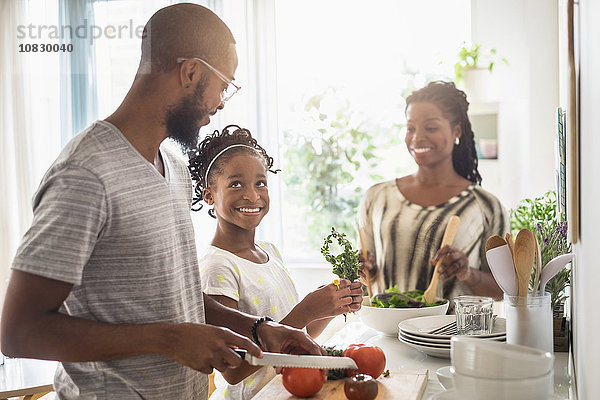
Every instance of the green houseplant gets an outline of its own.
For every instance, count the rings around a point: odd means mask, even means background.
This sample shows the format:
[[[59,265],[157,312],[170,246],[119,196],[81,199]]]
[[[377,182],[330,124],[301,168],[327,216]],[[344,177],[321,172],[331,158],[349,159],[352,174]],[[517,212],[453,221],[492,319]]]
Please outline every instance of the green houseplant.
[[[284,132],[284,180],[289,197],[287,201],[297,201],[296,208],[303,215],[308,234],[307,240],[314,249],[319,249],[322,235],[330,230],[331,225],[344,232],[354,232],[358,207],[364,192],[372,182],[380,181],[384,178],[375,172],[382,159],[378,149],[400,142],[400,126],[393,129],[383,129],[359,114],[336,88],[328,88],[324,92],[309,96],[298,114],[303,116],[302,124]],[[372,132],[383,132],[376,135]]]
[[[458,83],[464,80],[465,71],[481,68],[487,69],[490,73],[498,62],[502,62],[508,65],[508,60],[505,58],[498,55],[496,48],[486,48],[478,43],[471,43],[463,42],[462,46],[460,47],[457,55],[458,59],[454,66],[456,82]]]
[[[542,196],[531,199],[527,198],[522,200],[515,209],[511,210],[511,229],[514,236],[521,229],[526,228],[535,233],[539,243],[542,261],[541,266],[545,265],[554,257],[571,252],[571,246],[567,237],[567,223],[562,215],[557,212],[557,197],[555,191],[549,191]],[[566,319],[564,315],[564,303],[567,297],[565,292],[570,283],[571,271],[569,263],[565,268],[547,282],[545,290],[550,293],[554,320],[554,335],[555,351],[566,351],[568,347],[566,328]],[[535,268],[532,272],[532,281],[535,274]]]

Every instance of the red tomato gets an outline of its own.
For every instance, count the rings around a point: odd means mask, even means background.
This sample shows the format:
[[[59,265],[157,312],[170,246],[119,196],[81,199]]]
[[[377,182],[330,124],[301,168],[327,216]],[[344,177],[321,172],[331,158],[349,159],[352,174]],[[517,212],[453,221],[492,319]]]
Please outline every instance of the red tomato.
[[[357,365],[358,369],[356,370],[347,370],[347,375],[353,376],[357,374],[365,374],[370,375],[373,379],[377,379],[385,369],[386,361],[385,355],[382,349],[376,346],[370,346],[363,344],[352,344],[343,352],[343,356],[352,358]]]
[[[282,368],[282,381],[284,386],[288,392],[295,396],[302,397],[310,397],[320,391],[326,378],[326,371],[324,370],[309,368]]]

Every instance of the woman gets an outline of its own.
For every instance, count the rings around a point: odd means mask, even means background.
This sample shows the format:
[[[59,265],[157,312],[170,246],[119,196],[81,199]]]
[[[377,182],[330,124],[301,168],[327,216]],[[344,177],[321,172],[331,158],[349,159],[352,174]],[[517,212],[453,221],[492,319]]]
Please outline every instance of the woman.
[[[467,113],[469,103],[464,92],[457,89],[452,82],[430,82],[426,87],[412,93],[406,100],[407,127],[405,141],[408,150],[418,166],[416,173],[372,186],[365,195],[359,211],[359,221],[364,230],[364,242],[367,249],[367,259],[362,261],[361,276],[364,282],[367,270],[376,294],[394,285],[402,291],[427,288],[438,260],[443,259],[439,270],[443,297],[449,299],[465,293],[499,298],[503,295],[490,272],[485,256],[485,242],[491,235],[502,235],[509,230],[507,214],[498,199],[481,188],[473,133]],[[461,217],[461,224],[453,244],[440,249],[442,238],[447,223],[452,214]]]

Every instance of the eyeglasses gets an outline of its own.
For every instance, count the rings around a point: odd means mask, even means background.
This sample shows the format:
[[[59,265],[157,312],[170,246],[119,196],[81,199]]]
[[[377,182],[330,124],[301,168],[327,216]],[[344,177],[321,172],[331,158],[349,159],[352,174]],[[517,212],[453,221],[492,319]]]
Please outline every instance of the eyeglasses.
[[[207,62],[202,59],[194,57],[190,58],[179,57],[176,61],[180,63],[190,59],[198,61],[202,63],[219,77],[223,81],[228,84],[227,85],[226,89],[222,91],[220,96],[223,103],[227,101],[241,89],[241,86],[236,85],[233,81],[229,79],[222,73]]]

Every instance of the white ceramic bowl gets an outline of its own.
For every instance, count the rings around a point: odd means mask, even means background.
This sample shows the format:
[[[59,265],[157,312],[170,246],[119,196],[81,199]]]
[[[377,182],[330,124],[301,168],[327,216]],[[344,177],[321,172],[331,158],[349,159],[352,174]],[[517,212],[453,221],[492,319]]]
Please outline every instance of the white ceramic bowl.
[[[441,385],[445,390],[449,390],[453,388],[453,377],[451,371],[452,366],[444,366],[446,367],[441,367],[436,370],[436,375]]]
[[[358,315],[364,324],[374,329],[387,336],[397,337],[399,331],[398,324],[407,319],[425,316],[436,315],[445,315],[449,306],[448,300],[443,304],[438,306],[418,308],[381,308],[369,306],[369,298],[366,296],[363,300],[362,306],[358,313]]]
[[[464,375],[456,372],[452,366],[451,371],[453,378],[454,389],[461,399],[468,400],[482,399],[489,400],[513,400],[517,399],[538,400],[546,400],[553,392],[553,371],[540,377],[520,379],[489,379]]]
[[[494,341],[483,340],[461,336],[456,336],[451,338],[451,356],[452,364],[458,373],[475,377],[509,379],[519,379],[543,376],[553,370],[554,357],[551,353],[529,347]]]

